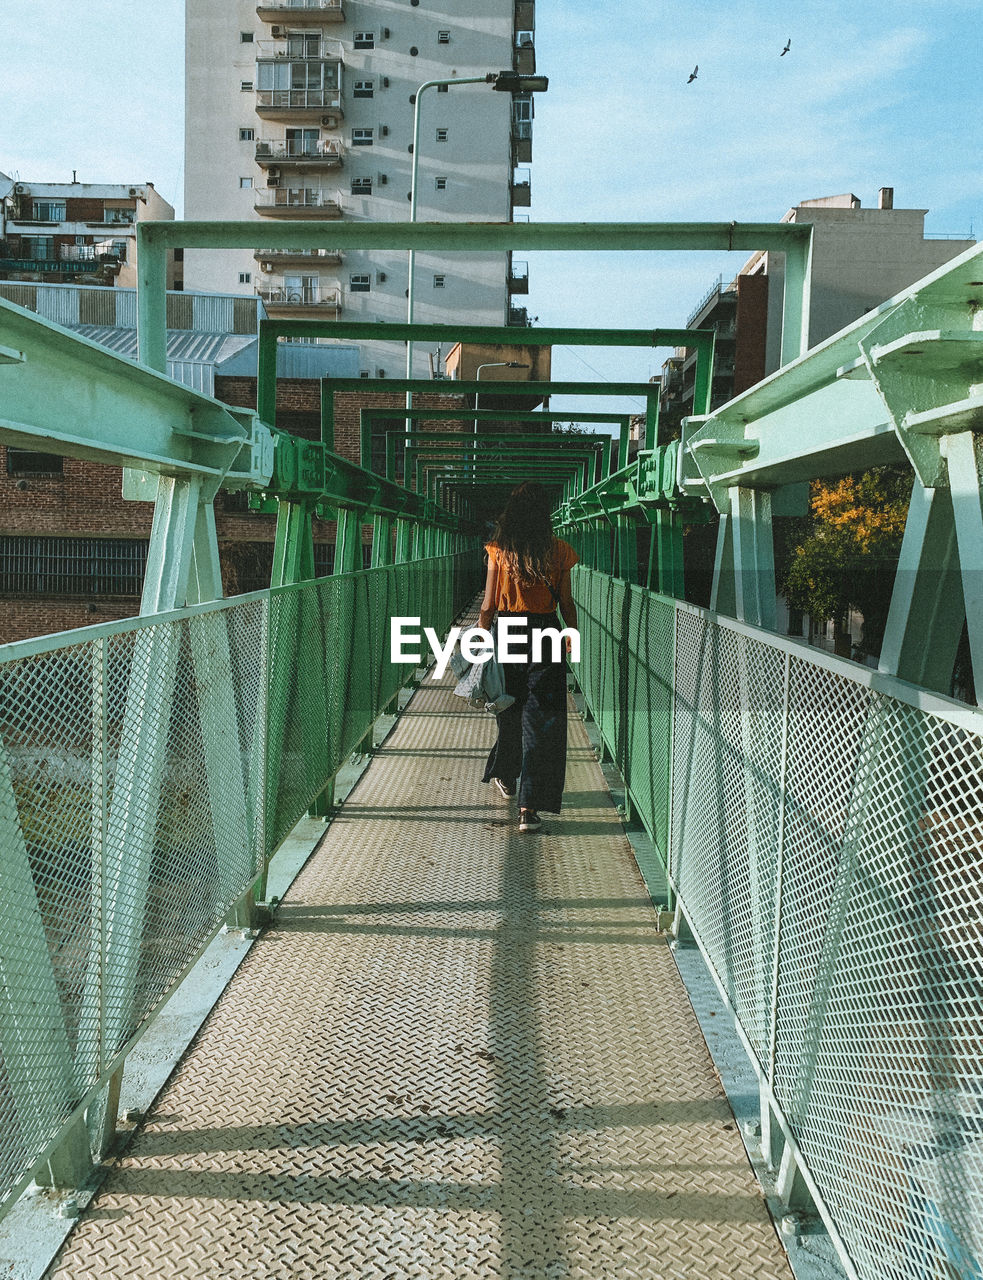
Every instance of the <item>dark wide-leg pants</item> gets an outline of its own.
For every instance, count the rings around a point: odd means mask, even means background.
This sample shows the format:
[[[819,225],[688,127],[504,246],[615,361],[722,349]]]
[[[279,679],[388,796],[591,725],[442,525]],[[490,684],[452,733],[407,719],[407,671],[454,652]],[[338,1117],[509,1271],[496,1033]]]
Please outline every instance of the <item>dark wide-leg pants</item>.
[[[482,780],[486,783],[497,777],[510,785],[518,784],[518,804],[522,808],[560,813],[565,774],[567,735],[567,696],[565,659],[562,652],[553,662],[552,644],[548,640],[543,644],[542,661],[533,662],[529,652],[521,663],[503,663],[505,689],[516,701],[497,717],[498,738],[489,755]],[[502,614],[508,617],[526,617],[528,644],[533,627],[560,627],[555,614]]]

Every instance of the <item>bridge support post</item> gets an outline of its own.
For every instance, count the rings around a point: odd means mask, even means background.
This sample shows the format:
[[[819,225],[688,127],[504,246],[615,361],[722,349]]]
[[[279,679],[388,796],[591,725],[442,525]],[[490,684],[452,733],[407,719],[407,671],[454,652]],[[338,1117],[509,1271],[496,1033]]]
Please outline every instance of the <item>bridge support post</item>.
[[[711,610],[774,631],[776,624],[776,598],[771,494],[763,490],[735,486],[728,491],[729,509],[721,513],[711,595]]]
[[[948,695],[954,662],[966,612],[964,603],[952,495],[948,488],[926,488],[916,475],[908,510],[901,550],[879,661],[879,670]],[[977,564],[983,563],[983,549],[978,554]]]

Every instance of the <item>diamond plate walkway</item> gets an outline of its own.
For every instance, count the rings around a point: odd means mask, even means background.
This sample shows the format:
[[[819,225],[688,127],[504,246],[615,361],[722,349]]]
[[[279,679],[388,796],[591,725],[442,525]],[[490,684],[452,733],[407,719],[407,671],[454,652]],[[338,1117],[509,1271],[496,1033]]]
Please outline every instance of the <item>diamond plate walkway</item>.
[[[470,711],[444,686],[426,683],[414,698],[289,893],[273,926],[256,942],[138,1133],[47,1274],[60,1280],[109,1280],[113,1277],[358,1280],[569,1280],[791,1276],[670,954],[578,717],[571,717],[567,809],[539,835],[522,836],[509,821],[510,806],[477,780],[494,731],[490,716]]]

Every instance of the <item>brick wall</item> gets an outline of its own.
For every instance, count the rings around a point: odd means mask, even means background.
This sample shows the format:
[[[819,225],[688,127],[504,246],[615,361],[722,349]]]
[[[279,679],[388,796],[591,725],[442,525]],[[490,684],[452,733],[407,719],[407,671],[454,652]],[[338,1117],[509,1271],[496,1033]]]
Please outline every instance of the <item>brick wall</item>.
[[[59,475],[8,475],[6,448],[0,447],[0,537],[20,536],[149,538],[153,515],[153,503],[124,501],[121,497],[121,469],[67,458]],[[257,589],[268,582],[275,531],[275,516],[240,510],[235,496],[216,500],[216,520],[226,595]],[[0,643],[61,631],[135,615],[140,607],[137,597],[97,597],[88,601],[50,597],[0,597]],[[310,380],[280,380],[277,393],[277,426],[305,438],[320,439],[320,383]],[[391,408],[397,419],[406,399],[399,393],[370,390],[337,394],[335,410],[335,451],[357,462],[359,453],[359,409],[364,406]],[[462,408],[462,419],[453,422],[423,421],[417,424],[427,430],[456,430],[470,426],[465,397],[449,392],[414,397],[418,407]],[[256,407],[256,379],[217,377],[215,397],[233,406]],[[314,520],[314,541],[332,544],[335,538],[335,521]],[[363,526],[363,544],[371,541],[371,525]]]
[[[104,211],[105,207],[104,200],[87,198],[69,198],[66,202],[66,221],[73,222],[90,222],[99,223],[103,222],[105,215]]]
[[[765,375],[768,297],[768,277],[763,274],[738,275],[734,384],[733,395],[739,394],[761,380]]]
[[[139,601],[133,598],[104,597],[95,602],[57,600],[48,598],[32,600],[0,599],[0,644],[116,620],[138,614]]]

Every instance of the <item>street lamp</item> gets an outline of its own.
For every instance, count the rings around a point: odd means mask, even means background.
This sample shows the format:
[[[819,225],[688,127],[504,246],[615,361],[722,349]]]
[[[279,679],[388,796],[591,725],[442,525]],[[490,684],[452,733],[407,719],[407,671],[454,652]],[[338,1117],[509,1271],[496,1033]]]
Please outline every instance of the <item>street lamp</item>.
[[[504,367],[514,369],[530,369],[530,365],[514,361],[506,361],[504,362],[488,362],[478,365],[476,373],[476,382],[480,382],[482,370],[491,367]],[[473,432],[474,437],[473,452],[473,469],[476,464],[477,458],[478,436],[479,420],[477,415],[479,408],[479,391],[475,392],[475,414]]]
[[[548,78],[543,76],[521,75],[512,71],[488,72],[484,76],[431,80],[423,83],[416,92],[415,99],[411,173],[410,212],[410,222],[416,222],[417,202],[417,182],[419,158],[420,110],[422,95],[427,89],[462,84],[489,84],[493,90],[503,92],[545,92],[548,88]],[[415,250],[410,248],[408,258],[407,325],[413,324]],[[406,351],[406,376],[408,380],[412,378],[412,364],[413,346],[412,339],[408,339]],[[412,408],[412,392],[408,390],[406,394],[406,409]]]

